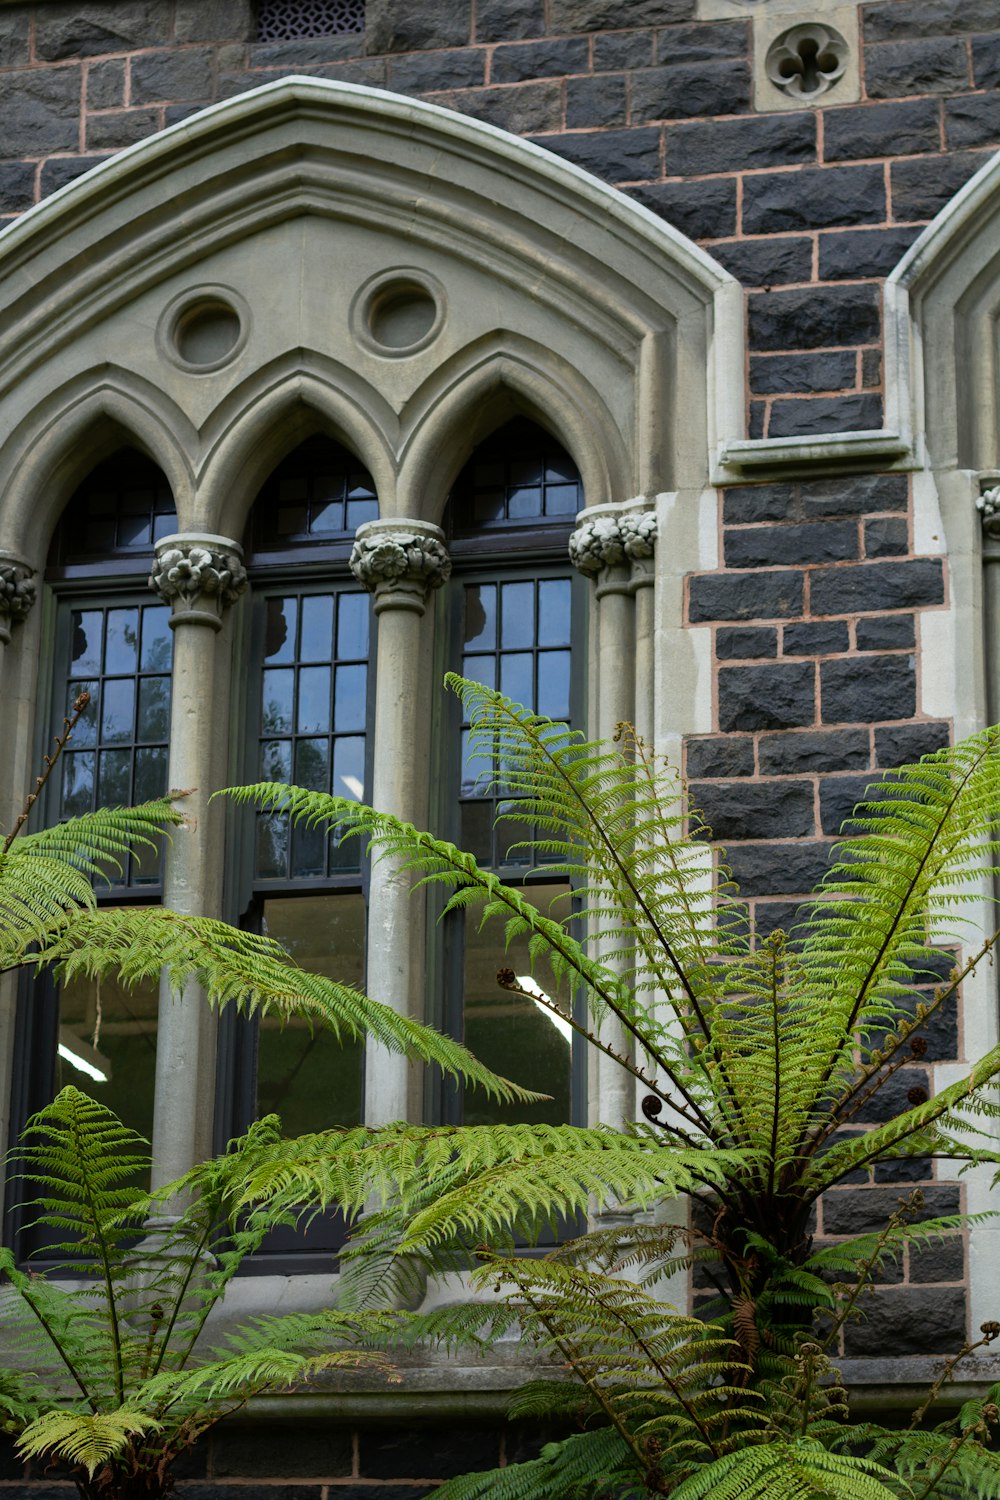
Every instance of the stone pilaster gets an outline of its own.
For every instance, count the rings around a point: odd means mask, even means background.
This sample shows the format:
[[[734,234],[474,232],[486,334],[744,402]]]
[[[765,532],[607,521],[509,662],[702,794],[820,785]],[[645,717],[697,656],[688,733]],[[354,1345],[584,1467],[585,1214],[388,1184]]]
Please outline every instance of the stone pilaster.
[[[378,617],[374,762],[372,800],[376,808],[419,826],[426,818],[429,736],[429,717],[419,688],[431,621],[423,618],[429,594],[447,580],[451,566],[439,527],[416,520],[378,520],[360,527],[351,557],[353,575],[372,593]],[[425,971],[423,901],[411,895],[412,879],[394,860],[383,858],[374,861],[370,883],[368,921],[368,989],[372,997],[410,1015],[421,1014]],[[369,1041],[366,1050],[366,1117],[369,1124],[420,1117],[422,1101],[419,1072],[403,1058]]]
[[[227,538],[199,533],[170,535],[158,543],[149,585],[172,609],[170,624],[174,631],[169,770],[169,786],[187,791],[182,804],[186,824],[173,832],[165,858],[164,904],[188,915],[220,915],[223,808],[209,805],[220,765],[224,763],[228,724],[227,683],[228,642],[222,632],[227,611],[247,586],[241,546]],[[165,979],[160,994],[153,1135],[154,1187],[170,1181],[211,1151],[216,1027],[201,987],[191,982],[176,994]]]

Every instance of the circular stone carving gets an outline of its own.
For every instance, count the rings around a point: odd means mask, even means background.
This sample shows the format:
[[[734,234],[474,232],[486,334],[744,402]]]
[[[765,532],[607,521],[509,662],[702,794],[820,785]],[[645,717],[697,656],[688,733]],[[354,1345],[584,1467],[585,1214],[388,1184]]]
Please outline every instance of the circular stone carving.
[[[183,293],[168,306],[160,320],[156,337],[162,354],[188,372],[205,373],[219,369],[235,358],[245,344],[249,330],[249,310],[244,301],[229,288],[203,287]]]
[[[815,23],[795,26],[778,35],[769,48],[766,56],[765,67],[768,78],[777,88],[791,97],[809,101],[826,93],[843,76],[848,59],[848,44],[840,33],[827,24]]]
[[[351,312],[352,329],[358,341],[380,355],[394,357],[411,355],[426,347],[438,334],[444,321],[445,300],[442,285],[425,272],[402,268],[375,276],[362,287],[354,300]]]

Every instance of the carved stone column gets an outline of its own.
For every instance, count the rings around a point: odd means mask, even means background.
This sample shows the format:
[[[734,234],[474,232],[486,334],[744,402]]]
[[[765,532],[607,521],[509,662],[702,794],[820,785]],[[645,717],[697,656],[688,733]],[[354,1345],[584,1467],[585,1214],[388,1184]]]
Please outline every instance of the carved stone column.
[[[423,618],[429,593],[445,583],[452,568],[439,527],[416,520],[377,520],[359,527],[350,562],[355,577],[372,593],[378,622],[376,671],[375,746],[372,799],[376,808],[419,825],[426,820],[428,775],[429,719],[420,686],[432,641]],[[370,995],[405,1014],[417,1014],[421,1006],[424,976],[424,927],[421,904],[411,897],[412,880],[395,862],[382,857],[373,864],[369,892],[367,986]],[[422,1112],[422,1079],[408,1061],[370,1041],[366,1049],[366,1119],[371,1125],[420,1116]]]
[[[224,762],[228,724],[226,641],[220,635],[228,608],[247,586],[240,545],[226,538],[198,533],[167,536],[158,543],[149,585],[172,609],[170,624],[174,634],[169,771],[170,788],[188,791],[182,804],[186,823],[174,831],[165,859],[164,904],[186,914],[220,915],[223,808],[208,804]],[[181,1174],[211,1150],[216,1026],[200,986],[190,983],[178,995],[164,979],[160,995],[153,1132],[154,1188]]]
[[[651,563],[655,542],[655,517],[637,501],[626,507],[608,505],[589,508],[582,513],[569,544],[570,559],[593,582],[596,617],[597,683],[596,732],[602,740],[611,741],[619,722],[630,722],[648,736],[652,728],[652,614]],[[591,1074],[590,1111],[592,1121],[618,1126],[634,1117],[634,1085],[629,1075],[609,1058],[599,1055]],[[631,1044],[622,1025],[609,1020],[601,1028],[601,1037],[616,1051],[628,1053]]]
[[[0,691],[3,691],[5,658],[13,629],[26,618],[35,601],[34,569],[17,557],[5,551],[0,551]],[[17,970],[0,975],[0,1100],[9,1100],[16,1019],[18,977]],[[17,731],[18,714],[11,711],[9,702],[5,697],[4,732],[0,741],[8,774],[21,762],[15,743],[20,737]],[[16,785],[6,788],[2,801],[0,843],[16,815],[19,793]],[[0,1159],[5,1158],[8,1147],[8,1122],[6,1109],[0,1109]],[[3,1184],[0,1182],[0,1213],[3,1208]]]

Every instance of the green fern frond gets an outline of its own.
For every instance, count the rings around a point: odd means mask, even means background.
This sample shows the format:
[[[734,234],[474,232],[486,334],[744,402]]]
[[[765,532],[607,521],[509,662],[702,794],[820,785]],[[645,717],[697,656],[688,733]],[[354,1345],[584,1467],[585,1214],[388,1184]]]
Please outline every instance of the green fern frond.
[[[899,1500],[899,1488],[888,1488],[893,1475],[871,1459],[830,1453],[806,1438],[791,1442],[776,1442],[739,1449],[698,1470],[672,1491],[673,1500]]]
[[[635,1461],[627,1446],[613,1429],[600,1429],[575,1435],[561,1442],[546,1445],[537,1459],[484,1472],[447,1480],[434,1492],[436,1500],[594,1500],[637,1478]]]
[[[48,1411],[31,1422],[18,1437],[16,1447],[23,1458],[59,1458],[70,1464],[82,1466],[91,1479],[99,1467],[120,1456],[135,1439],[159,1431],[162,1426],[149,1413],[137,1407],[125,1405],[112,1412],[92,1413],[76,1411]]]

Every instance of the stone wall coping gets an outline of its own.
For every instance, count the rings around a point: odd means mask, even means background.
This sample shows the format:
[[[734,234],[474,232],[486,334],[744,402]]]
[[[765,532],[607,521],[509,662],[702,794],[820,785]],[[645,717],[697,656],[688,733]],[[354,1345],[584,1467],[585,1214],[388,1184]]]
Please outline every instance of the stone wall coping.
[[[864,466],[868,469],[914,470],[920,467],[914,456],[910,440],[900,432],[888,429],[874,429],[821,434],[809,438],[787,437],[743,440],[724,444],[720,451],[718,469],[713,478],[715,483],[730,484],[747,478],[761,479],[779,474],[783,479],[796,472],[813,474],[855,466]]]

